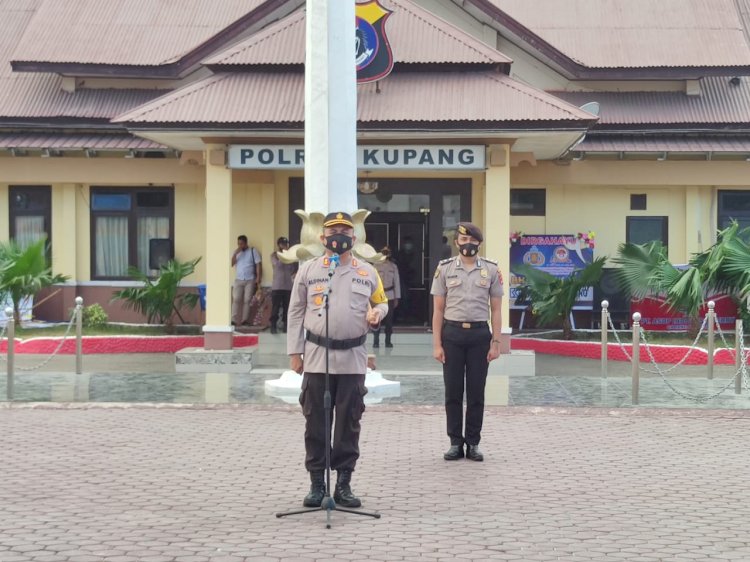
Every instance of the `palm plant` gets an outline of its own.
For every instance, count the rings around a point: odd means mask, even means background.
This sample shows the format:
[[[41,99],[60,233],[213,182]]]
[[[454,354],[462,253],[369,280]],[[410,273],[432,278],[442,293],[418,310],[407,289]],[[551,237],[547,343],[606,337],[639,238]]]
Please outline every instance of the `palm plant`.
[[[563,339],[572,339],[573,331],[570,319],[571,312],[581,290],[598,283],[602,275],[602,270],[606,262],[606,258],[602,257],[595,260],[584,268],[576,271],[566,278],[559,278],[526,264],[518,266],[513,272],[525,277],[524,281],[518,288],[518,295],[516,300],[517,304],[531,303],[532,313],[541,326],[562,323]]]
[[[201,258],[197,258],[191,261],[181,262],[172,259],[160,268],[159,275],[155,280],[150,278],[140,270],[134,267],[129,268],[129,275],[136,280],[143,283],[143,287],[133,287],[114,292],[112,300],[119,300],[123,301],[125,309],[131,309],[146,316],[147,322],[151,323],[155,320],[159,323],[164,324],[166,333],[174,332],[174,323],[173,318],[175,313],[185,323],[179,311],[184,307],[190,309],[194,308],[200,299],[198,293],[177,293],[182,280],[193,273],[197,264]]]
[[[0,296],[4,301],[9,295],[13,303],[15,324],[20,325],[20,303],[27,297],[36,295],[40,290],[51,285],[65,282],[69,276],[53,274],[46,257],[47,244],[46,239],[41,239],[25,248],[20,246],[13,240],[0,244]]]
[[[643,298],[650,295],[664,295],[666,304],[670,310],[680,311],[691,319],[691,332],[696,333],[700,326],[699,316],[700,310],[708,296],[720,292],[732,296],[736,302],[750,294],[750,246],[744,241],[749,229],[740,230],[737,223],[733,222],[730,226],[719,232],[717,242],[705,251],[693,255],[686,267],[676,267],[668,259],[666,250],[660,242],[653,242],[641,245],[627,243],[619,245],[618,256],[612,259],[613,263],[620,266],[617,275],[623,289],[635,298]]]

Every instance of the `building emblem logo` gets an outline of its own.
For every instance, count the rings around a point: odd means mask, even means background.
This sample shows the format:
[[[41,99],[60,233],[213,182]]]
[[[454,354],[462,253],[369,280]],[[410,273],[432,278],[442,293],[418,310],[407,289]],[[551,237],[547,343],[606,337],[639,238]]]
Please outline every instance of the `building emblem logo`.
[[[356,4],[355,57],[358,83],[364,83],[376,81],[386,77],[391,71],[393,67],[393,58],[391,48],[385,30],[385,23],[392,11],[386,9],[376,0],[371,0],[367,2]]]

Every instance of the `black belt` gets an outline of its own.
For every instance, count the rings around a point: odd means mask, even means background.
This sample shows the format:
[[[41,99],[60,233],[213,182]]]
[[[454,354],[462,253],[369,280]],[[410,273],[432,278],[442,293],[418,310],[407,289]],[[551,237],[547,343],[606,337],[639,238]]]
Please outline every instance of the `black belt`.
[[[336,350],[344,350],[354,348],[363,345],[367,339],[367,334],[365,334],[360,337],[342,340],[338,340],[316,335],[308,331],[306,334],[307,341],[326,348]]]
[[[471,329],[484,328],[488,327],[488,323],[486,321],[480,322],[463,322],[448,320],[444,320],[445,325],[466,329]]]
[[[388,287],[386,287],[385,286],[384,291],[389,291],[394,289],[395,287],[396,286],[392,286]]]

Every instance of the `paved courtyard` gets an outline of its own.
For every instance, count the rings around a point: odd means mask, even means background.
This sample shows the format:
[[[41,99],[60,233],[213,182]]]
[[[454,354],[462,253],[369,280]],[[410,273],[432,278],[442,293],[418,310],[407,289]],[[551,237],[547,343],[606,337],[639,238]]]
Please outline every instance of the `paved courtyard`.
[[[200,562],[346,560],[633,560],[750,560],[750,492],[746,476],[750,452],[743,444],[750,429],[750,416],[744,411],[488,408],[483,441],[486,462],[444,462],[440,456],[447,445],[440,406],[384,406],[369,408],[365,414],[361,461],[354,479],[354,489],[363,499],[365,508],[381,512],[380,520],[334,512],[332,529],[325,530],[325,512],[278,519],[273,514],[299,505],[308,485],[303,467],[302,418],[296,407],[254,405],[197,407],[172,406],[106,407],[91,405],[37,407],[0,404],[0,506],[0,561]]]

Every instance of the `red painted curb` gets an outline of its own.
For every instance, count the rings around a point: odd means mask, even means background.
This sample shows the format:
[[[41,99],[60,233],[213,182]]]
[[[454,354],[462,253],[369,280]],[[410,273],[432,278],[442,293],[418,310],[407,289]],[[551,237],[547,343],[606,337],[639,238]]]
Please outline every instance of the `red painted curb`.
[[[511,350],[531,350],[537,353],[592,359],[601,359],[601,343],[595,342],[583,342],[534,338],[511,338]],[[706,365],[708,357],[707,349],[699,348],[692,349],[687,346],[649,344],[656,363],[675,364],[685,359],[681,364],[690,365]],[[608,343],[607,350],[608,360],[617,361],[630,361],[623,351],[623,346],[627,353],[632,355],[632,345],[626,344]],[[734,365],[734,350],[728,350],[723,348],[715,351],[714,356],[714,363],[724,365]],[[640,346],[640,363],[647,363],[651,361],[644,345]]]
[[[187,347],[204,347],[204,336],[83,336],[82,341],[83,354],[152,353],[173,353]],[[24,354],[52,354],[60,343],[62,337],[41,337],[25,340],[15,339],[15,353]],[[258,336],[254,334],[234,336],[233,347],[245,347],[258,345]],[[75,354],[76,341],[74,337],[68,337],[62,345],[59,354]],[[3,340],[0,344],[0,352],[7,352],[7,342]]]

